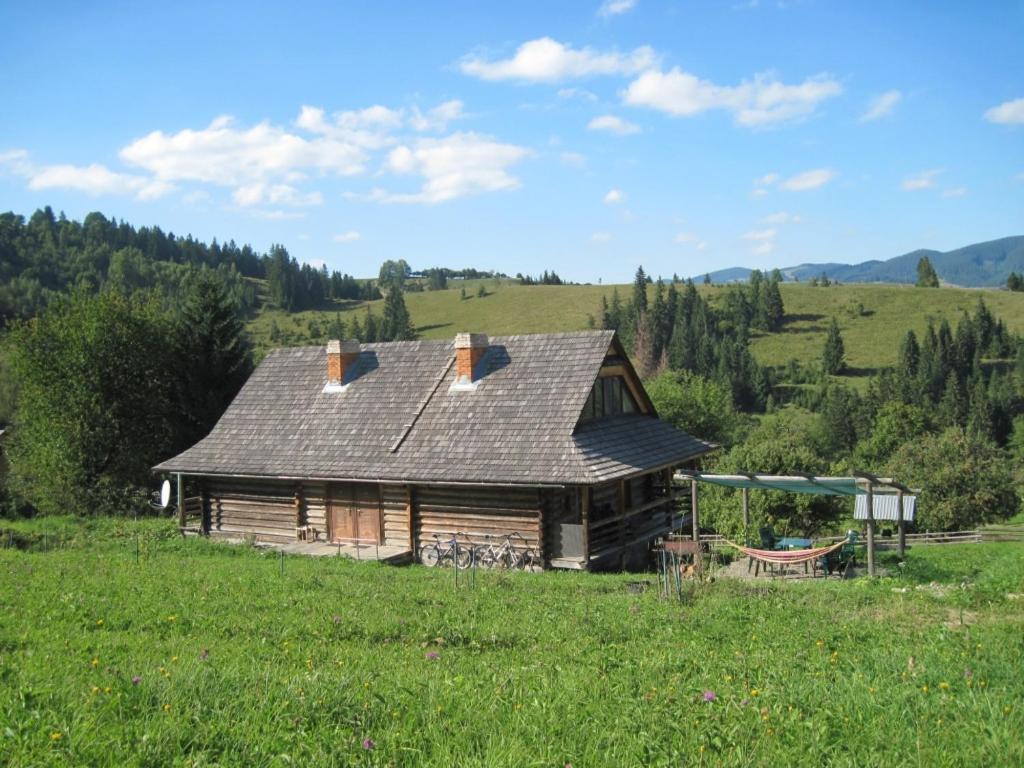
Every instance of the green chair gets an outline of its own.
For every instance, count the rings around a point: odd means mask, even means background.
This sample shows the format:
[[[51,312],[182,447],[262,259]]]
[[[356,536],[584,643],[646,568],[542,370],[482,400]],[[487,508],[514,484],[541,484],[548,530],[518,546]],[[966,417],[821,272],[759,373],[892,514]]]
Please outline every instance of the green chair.
[[[847,539],[840,548],[821,558],[819,562],[820,567],[829,575],[835,572],[839,572],[842,578],[846,577],[850,566],[856,564],[856,547],[859,537],[858,532],[850,529],[847,533]]]

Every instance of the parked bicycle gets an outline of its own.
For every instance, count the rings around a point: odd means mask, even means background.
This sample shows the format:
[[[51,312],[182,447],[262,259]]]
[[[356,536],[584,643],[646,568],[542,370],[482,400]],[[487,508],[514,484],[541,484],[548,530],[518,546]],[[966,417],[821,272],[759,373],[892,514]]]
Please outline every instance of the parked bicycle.
[[[447,538],[439,534],[433,534],[434,542],[424,545],[420,551],[420,562],[431,567],[449,567],[453,564],[460,569],[469,568],[473,556],[470,545],[459,543],[459,536],[465,538],[465,534],[457,531],[455,534]]]
[[[483,546],[476,549],[474,553],[475,559],[482,567],[493,568],[526,570],[532,568],[539,563],[537,556],[525,538],[516,531],[505,536],[505,540],[496,546],[491,540],[491,536],[484,536],[487,540]]]

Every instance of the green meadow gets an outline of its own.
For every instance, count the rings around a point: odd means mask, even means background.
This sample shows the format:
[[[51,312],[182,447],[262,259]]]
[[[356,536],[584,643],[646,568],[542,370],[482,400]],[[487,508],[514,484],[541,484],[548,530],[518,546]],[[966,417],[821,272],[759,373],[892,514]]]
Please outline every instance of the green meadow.
[[[482,573],[456,586],[453,571],[296,557],[177,536],[170,521],[50,520],[9,524],[0,539],[0,765],[208,766],[572,766],[835,765],[1011,766],[1024,764],[1024,548],[1017,544],[976,544],[910,549],[903,565],[885,555],[888,578],[749,583],[722,579],[687,586],[682,601],[660,599],[652,574]]]
[[[850,376],[863,376],[896,362],[900,343],[908,328],[923,334],[929,319],[947,319],[954,327],[963,313],[973,311],[980,296],[1012,332],[1024,333],[1024,293],[990,290],[948,288],[926,289],[887,284],[852,284],[824,288],[801,284],[782,284],[786,320],[782,331],[754,336],[751,349],[761,363],[781,367],[793,359],[805,365],[819,362],[830,318],[836,317],[843,334]],[[525,286],[509,281],[453,281],[449,290],[407,293],[404,299],[422,339],[448,339],[464,329],[498,335],[582,330],[588,327],[588,316],[598,317],[602,294],[609,299],[616,288],[624,302],[631,297],[632,286],[569,285],[561,286]],[[338,311],[346,325],[357,316],[362,323],[367,304],[351,302],[328,311],[314,311],[291,314],[266,308],[248,325],[260,349],[281,345],[270,343],[271,322],[293,337],[284,343],[309,343],[308,324],[311,319],[325,327]],[[712,297],[721,296],[726,288],[699,286],[701,292]],[[382,315],[383,301],[368,302],[376,316]],[[481,298],[476,295],[481,284],[489,294]],[[467,298],[462,300],[460,288],[465,285]]]

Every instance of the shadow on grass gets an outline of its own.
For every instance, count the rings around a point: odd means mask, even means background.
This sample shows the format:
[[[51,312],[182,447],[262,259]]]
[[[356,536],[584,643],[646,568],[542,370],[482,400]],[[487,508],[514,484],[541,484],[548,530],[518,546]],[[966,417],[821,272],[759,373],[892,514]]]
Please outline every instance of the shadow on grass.
[[[450,327],[453,323],[438,323],[434,324],[426,325],[416,327],[416,331],[420,333],[442,328]]]

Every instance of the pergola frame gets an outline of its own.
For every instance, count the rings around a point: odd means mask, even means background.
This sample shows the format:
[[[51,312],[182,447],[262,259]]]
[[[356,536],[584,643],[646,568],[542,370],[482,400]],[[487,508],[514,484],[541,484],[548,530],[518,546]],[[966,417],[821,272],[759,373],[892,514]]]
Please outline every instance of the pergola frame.
[[[848,476],[828,477],[805,474],[795,475],[776,475],[745,473],[729,475],[689,471],[678,471],[675,476],[676,481],[689,482],[691,487],[692,534],[693,541],[699,541],[699,523],[698,482],[705,482],[741,490],[744,530],[749,529],[749,493],[750,489],[773,490],[820,495],[841,495],[846,496],[867,495],[867,534],[866,538],[868,575],[873,577],[875,573],[875,542],[874,495],[878,492],[897,495],[899,552],[902,557],[905,551],[905,522],[903,512],[903,496],[916,491],[891,478],[883,478],[867,472],[855,472]]]

